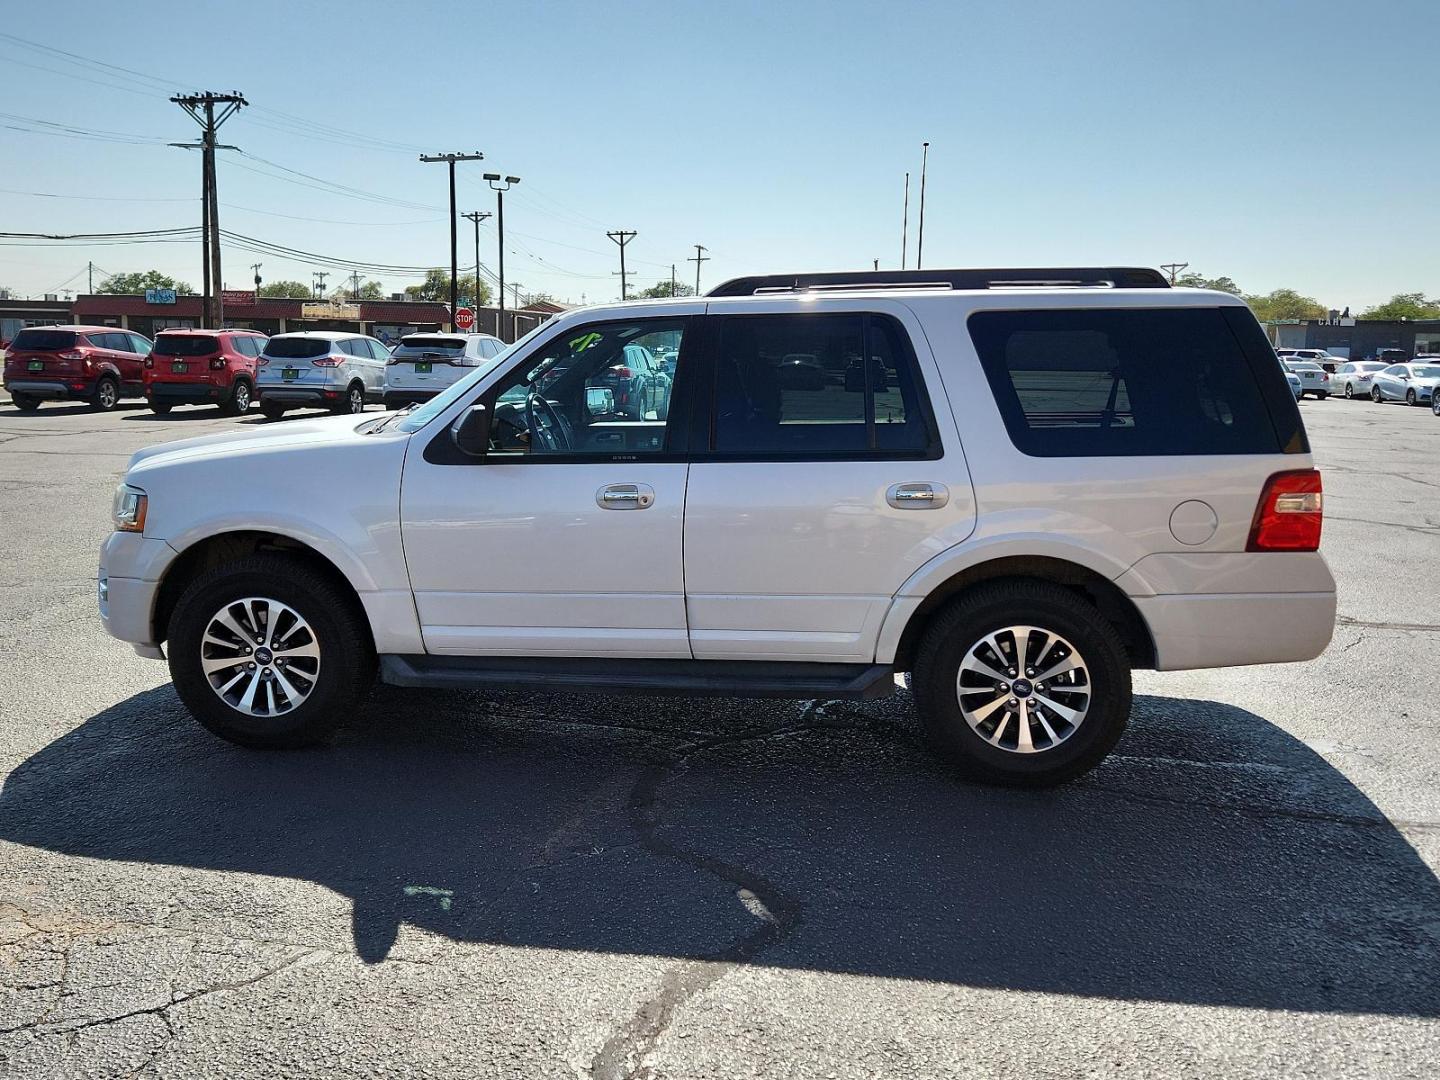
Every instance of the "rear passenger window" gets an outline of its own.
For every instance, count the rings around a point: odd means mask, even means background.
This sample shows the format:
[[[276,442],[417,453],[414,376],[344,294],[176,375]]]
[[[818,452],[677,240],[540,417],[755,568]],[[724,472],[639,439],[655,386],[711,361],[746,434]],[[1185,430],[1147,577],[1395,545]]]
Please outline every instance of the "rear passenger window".
[[[969,331],[1015,447],[1031,456],[1128,456],[1280,453],[1280,440],[1247,356],[1220,309],[1112,309],[978,312],[969,318]]]
[[[924,455],[935,446],[918,399],[913,356],[899,326],[886,316],[843,315],[722,316],[717,353],[714,452],[736,456],[804,457],[895,452]]]

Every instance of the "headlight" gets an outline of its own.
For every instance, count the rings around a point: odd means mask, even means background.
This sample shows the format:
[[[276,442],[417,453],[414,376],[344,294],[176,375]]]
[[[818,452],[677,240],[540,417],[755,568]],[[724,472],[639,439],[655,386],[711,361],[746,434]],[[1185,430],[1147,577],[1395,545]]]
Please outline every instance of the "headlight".
[[[139,489],[123,483],[117,487],[114,497],[112,515],[116,531],[141,533],[144,528],[148,500],[146,494]]]

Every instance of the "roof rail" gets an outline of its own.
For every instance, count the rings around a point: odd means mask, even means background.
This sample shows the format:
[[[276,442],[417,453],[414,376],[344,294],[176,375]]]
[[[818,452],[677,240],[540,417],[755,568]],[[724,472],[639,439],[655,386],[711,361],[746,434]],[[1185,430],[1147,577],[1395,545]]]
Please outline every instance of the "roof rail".
[[[711,290],[707,295],[713,297],[753,295],[763,293],[823,290],[886,288],[973,290],[1012,287],[1170,288],[1168,281],[1158,270],[1133,267],[1064,267],[1056,268],[949,269],[827,272],[746,276],[729,280]]]

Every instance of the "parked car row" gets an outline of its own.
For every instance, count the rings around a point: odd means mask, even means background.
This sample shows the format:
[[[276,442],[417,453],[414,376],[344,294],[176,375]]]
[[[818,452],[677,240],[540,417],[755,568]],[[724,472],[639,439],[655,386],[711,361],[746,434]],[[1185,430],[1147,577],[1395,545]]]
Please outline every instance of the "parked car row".
[[[1319,360],[1296,358],[1296,353],[1315,350],[1280,350],[1280,360],[1297,401],[1307,393],[1323,400],[1335,392],[1348,399],[1363,397],[1378,403],[1402,401],[1413,406],[1429,404],[1436,415],[1440,417],[1440,355],[1422,354],[1407,362],[1393,363],[1367,360],[1357,361],[1335,358],[1330,370]]]
[[[321,407],[337,413],[359,413],[371,402],[397,407],[430,399],[473,368],[500,354],[507,346],[489,334],[410,334],[392,351],[378,339],[360,334],[331,331],[307,331],[268,336],[248,329],[180,329],[159,331],[154,340],[115,328],[77,325],[27,328],[19,332],[6,351],[3,382],[20,411],[35,411],[45,400],[84,401],[102,412],[113,408],[124,398],[143,397],[155,413],[165,416],[176,404],[213,404],[228,415],[244,415],[257,400],[264,415],[274,419],[297,407]]]

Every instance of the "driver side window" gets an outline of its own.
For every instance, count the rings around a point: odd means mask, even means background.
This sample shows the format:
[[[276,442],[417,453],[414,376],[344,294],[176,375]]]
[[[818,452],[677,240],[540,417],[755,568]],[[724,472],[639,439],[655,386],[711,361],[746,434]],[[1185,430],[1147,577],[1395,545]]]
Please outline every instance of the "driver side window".
[[[670,371],[652,361],[657,349],[679,357],[689,318],[623,320],[585,325],[565,333],[529,358],[493,391],[494,413],[491,425],[489,458],[535,459],[562,456],[626,457],[661,453],[666,450],[675,380],[684,358]]]

